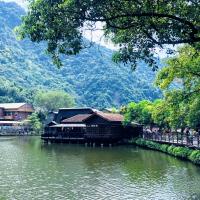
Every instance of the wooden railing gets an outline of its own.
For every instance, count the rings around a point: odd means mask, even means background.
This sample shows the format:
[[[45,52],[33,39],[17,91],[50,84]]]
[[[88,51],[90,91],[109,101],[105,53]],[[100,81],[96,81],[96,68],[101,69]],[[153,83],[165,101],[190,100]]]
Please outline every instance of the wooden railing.
[[[31,132],[34,131],[30,128],[17,127],[13,126],[9,126],[7,127],[0,127],[0,136],[8,136],[15,135],[13,136],[22,135],[31,135]]]
[[[166,143],[173,144],[177,144],[185,146],[194,147],[200,148],[200,137],[199,133],[197,133],[193,135],[191,135],[183,133],[170,133],[152,132],[148,132],[144,131],[142,137],[145,139]]]
[[[96,134],[92,133],[70,133],[56,132],[46,131],[45,133],[41,135],[41,138],[44,139],[69,139],[73,138],[76,139],[74,138],[80,139],[80,138],[88,140],[86,139],[116,139],[120,137],[120,135],[119,134],[115,134],[101,133],[102,134],[98,133],[99,134],[95,133]]]
[[[78,139],[83,138],[83,134],[81,133],[72,134],[74,133],[70,134],[67,134],[62,132],[46,132],[41,135],[42,138],[46,138],[46,139],[50,138],[53,139],[51,138],[60,139],[72,139],[76,138]]]

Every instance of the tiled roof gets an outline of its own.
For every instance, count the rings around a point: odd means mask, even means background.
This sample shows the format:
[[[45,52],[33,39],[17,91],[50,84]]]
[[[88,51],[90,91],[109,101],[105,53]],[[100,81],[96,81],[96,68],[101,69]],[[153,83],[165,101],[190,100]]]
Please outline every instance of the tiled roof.
[[[59,108],[59,110],[88,110],[86,109],[90,110],[94,110],[92,108],[88,107],[72,107],[70,108]]]
[[[0,106],[0,108],[9,109],[17,109],[26,104],[27,103],[1,103]]]
[[[119,114],[106,113],[100,112],[96,112],[96,114],[109,121],[121,122],[125,120],[124,119],[123,115]]]
[[[72,117],[62,120],[61,123],[73,123],[71,122],[75,123],[79,123],[84,121],[82,120],[84,120],[91,116],[93,114],[80,114],[76,115]]]
[[[96,113],[90,114],[78,114],[72,117],[62,120],[61,123],[65,124],[66,123],[81,123],[86,121],[91,117],[96,115],[105,119],[106,120],[114,122],[122,122],[124,119],[123,115],[118,114],[106,113],[99,111],[94,112]]]

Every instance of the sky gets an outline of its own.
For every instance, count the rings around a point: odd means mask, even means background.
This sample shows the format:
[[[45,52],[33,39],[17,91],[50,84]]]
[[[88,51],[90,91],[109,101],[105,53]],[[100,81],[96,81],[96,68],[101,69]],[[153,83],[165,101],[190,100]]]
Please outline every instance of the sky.
[[[15,2],[19,4],[21,6],[25,8],[26,8],[26,2],[28,1],[24,0],[3,0],[1,1],[10,2]]]

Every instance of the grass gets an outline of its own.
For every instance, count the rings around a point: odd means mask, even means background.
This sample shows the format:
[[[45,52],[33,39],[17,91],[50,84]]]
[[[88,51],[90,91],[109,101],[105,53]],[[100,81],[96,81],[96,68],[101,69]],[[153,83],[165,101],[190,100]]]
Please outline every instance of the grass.
[[[200,165],[200,150],[194,150],[187,147],[183,147],[172,145],[164,144],[160,144],[160,143],[147,140],[140,138],[136,139],[131,140],[131,143],[136,144],[139,146],[145,147],[156,150],[163,152],[176,157],[183,159],[189,160],[195,164]]]

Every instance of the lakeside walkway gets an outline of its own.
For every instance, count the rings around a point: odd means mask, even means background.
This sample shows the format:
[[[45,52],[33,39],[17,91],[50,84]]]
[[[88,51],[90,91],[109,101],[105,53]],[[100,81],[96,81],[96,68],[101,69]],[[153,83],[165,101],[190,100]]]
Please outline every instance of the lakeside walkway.
[[[187,147],[200,149],[200,138],[199,134],[195,135],[189,135],[178,133],[166,133],[150,132],[152,133],[146,132],[144,131],[142,136],[144,139],[151,140],[157,142],[169,144],[172,144],[182,146],[187,146]]]

